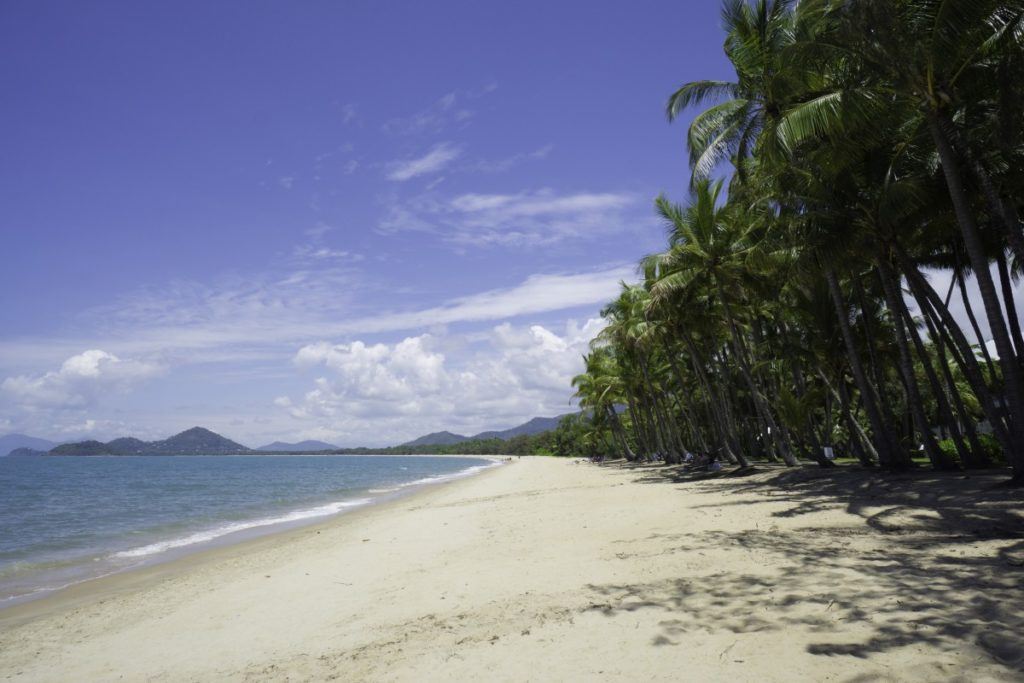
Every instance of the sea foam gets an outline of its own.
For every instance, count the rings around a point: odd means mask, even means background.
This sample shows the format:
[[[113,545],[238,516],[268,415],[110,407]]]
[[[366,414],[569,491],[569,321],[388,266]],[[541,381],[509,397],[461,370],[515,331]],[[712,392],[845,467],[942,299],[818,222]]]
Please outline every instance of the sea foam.
[[[275,517],[269,517],[227,524],[181,537],[158,542],[112,554],[113,558],[141,558],[174,549],[211,541],[230,534],[250,529],[299,521],[312,518],[334,515],[346,509],[368,504],[373,499],[365,498],[338,502],[298,511]]]

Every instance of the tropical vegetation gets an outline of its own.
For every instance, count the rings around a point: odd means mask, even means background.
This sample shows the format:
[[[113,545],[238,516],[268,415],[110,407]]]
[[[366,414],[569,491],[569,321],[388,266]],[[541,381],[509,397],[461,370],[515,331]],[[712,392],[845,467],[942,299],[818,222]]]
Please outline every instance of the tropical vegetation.
[[[835,456],[891,471],[926,465],[942,470],[1009,466],[1015,483],[1024,483],[1024,341],[1013,286],[1024,264],[1024,229],[1020,216],[1024,194],[1024,2],[982,0],[726,0],[722,9],[725,53],[736,71],[733,81],[705,80],[685,83],[668,98],[668,119],[695,114],[686,132],[692,175],[688,197],[680,203],[662,195],[654,203],[668,235],[664,250],[642,259],[637,283],[622,283],[621,294],[602,311],[608,322],[586,357],[586,370],[573,380],[581,404],[588,412],[589,444],[610,444],[628,459],[679,463],[695,454],[745,468],[757,461],[834,465]]]

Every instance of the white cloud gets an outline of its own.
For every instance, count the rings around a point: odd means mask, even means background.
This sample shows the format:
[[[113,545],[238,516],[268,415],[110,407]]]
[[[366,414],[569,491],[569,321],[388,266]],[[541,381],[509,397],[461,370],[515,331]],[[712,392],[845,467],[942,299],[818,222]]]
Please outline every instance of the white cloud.
[[[394,162],[389,165],[391,169],[387,176],[390,181],[405,181],[423,175],[439,172],[461,155],[461,151],[449,143],[441,143],[432,148],[426,155],[417,158]]]
[[[643,222],[629,211],[639,206],[638,197],[622,192],[593,193],[587,192],[562,194],[549,190],[513,194],[489,194],[469,193],[442,200],[428,194],[421,195],[403,203],[392,201],[378,227],[381,232],[417,231],[438,234],[445,240],[459,245],[482,246],[531,247],[544,246],[571,239],[592,238],[597,235],[632,229]]]
[[[318,339],[428,329],[444,325],[494,321],[604,304],[618,294],[618,281],[633,279],[635,272],[633,265],[620,265],[592,272],[534,274],[516,285],[477,292],[451,299],[439,305],[403,310],[379,311],[379,305],[361,305],[372,286],[362,274],[333,264],[328,268],[301,269],[277,276],[269,274],[225,277],[209,285],[192,282],[175,282],[161,288],[143,289],[84,315],[83,322],[92,322],[99,331],[88,344],[120,355],[164,358],[164,363],[178,363],[261,360],[278,357],[282,346]],[[62,339],[14,339],[0,340],[0,357],[15,368],[52,362],[54,357],[68,356],[83,346],[81,338],[73,342]]]
[[[323,342],[305,346],[296,354],[295,363],[301,367],[310,367],[322,364],[334,372],[335,378],[333,386],[336,396],[346,396],[358,401],[385,400],[399,410],[401,401],[417,401],[425,396],[435,394],[450,385],[450,379],[444,369],[445,358],[443,354],[432,352],[429,348],[431,339],[428,334],[416,337],[409,337],[392,346],[381,344],[368,345],[358,340],[350,344],[333,345]]]
[[[355,105],[350,103],[347,103],[341,107],[341,122],[346,125],[355,120],[357,116],[357,109]]]
[[[314,244],[306,244],[296,246],[293,251],[293,256],[300,261],[331,261],[354,262],[362,261],[364,257],[360,254],[354,253],[346,250],[334,249],[322,245]]]
[[[455,92],[451,92],[444,95],[424,109],[408,117],[399,117],[391,119],[383,124],[382,129],[387,133],[399,135],[409,135],[427,133],[437,133],[452,125],[466,122],[475,115],[475,111],[459,105],[462,96]],[[464,94],[465,97],[473,98],[473,95]]]
[[[530,152],[516,154],[499,160],[493,161],[482,160],[475,163],[472,167],[473,170],[489,173],[498,173],[506,171],[525,162],[545,159],[553,149],[553,145],[549,144]]]
[[[458,335],[443,337],[427,334],[407,338],[395,344],[369,344],[359,341],[343,344],[320,342],[302,347],[295,356],[295,365],[306,370],[319,368],[325,372],[299,400],[280,396],[274,403],[303,425],[302,433],[316,433],[339,442],[377,444],[402,442],[427,432],[448,429],[470,434],[496,427],[510,426],[540,415],[554,415],[570,411],[571,378],[583,369],[582,356],[604,322],[594,318],[581,325],[570,321],[560,333],[539,325],[517,326],[502,322],[473,343]],[[442,348],[467,351],[443,354]]]
[[[290,176],[279,177],[278,181],[279,185],[284,189],[291,190],[294,184],[295,178]]]
[[[503,221],[512,218],[527,216],[570,214],[582,212],[617,210],[623,208],[633,201],[629,195],[610,193],[583,193],[571,195],[557,196],[550,192],[541,192],[536,194],[498,195],[465,194],[455,198],[451,204],[454,209],[469,214],[481,214],[500,211],[500,216],[495,219]]]
[[[93,403],[102,392],[126,391],[136,384],[160,373],[162,368],[154,364],[128,359],[121,359],[110,353],[97,349],[91,349],[66,359],[58,370],[35,376],[21,375],[6,378],[0,385],[0,393],[17,407],[81,407]]]
[[[491,290],[456,299],[447,305],[418,312],[413,316],[424,324],[446,324],[476,320],[497,320],[523,315],[560,310],[593,304],[603,304],[616,296],[619,290],[619,281],[634,277],[636,269],[631,265],[589,273],[565,275],[533,275],[515,288]]]

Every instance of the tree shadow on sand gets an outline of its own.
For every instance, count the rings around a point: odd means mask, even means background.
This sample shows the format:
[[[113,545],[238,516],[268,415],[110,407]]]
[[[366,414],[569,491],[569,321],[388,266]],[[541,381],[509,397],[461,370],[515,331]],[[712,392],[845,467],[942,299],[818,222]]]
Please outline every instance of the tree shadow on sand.
[[[665,553],[697,553],[709,549],[743,552],[773,568],[770,575],[720,572],[653,583],[589,586],[595,595],[593,609],[609,614],[648,608],[665,610],[657,645],[674,643],[687,632],[702,629],[724,629],[738,634],[801,627],[819,636],[805,648],[811,655],[864,657],[906,646],[925,645],[952,653],[971,645],[1015,677],[1024,671],[1024,533],[1021,512],[1021,491],[995,486],[1000,476],[923,473],[894,475],[852,468],[765,471],[742,479],[705,479],[680,487],[681,492],[696,490],[736,496],[725,505],[784,504],[758,520],[760,528],[660,536]],[[778,528],[771,519],[792,519],[823,510],[843,510],[863,520],[847,526]],[[637,482],[680,482],[680,472],[637,469]]]

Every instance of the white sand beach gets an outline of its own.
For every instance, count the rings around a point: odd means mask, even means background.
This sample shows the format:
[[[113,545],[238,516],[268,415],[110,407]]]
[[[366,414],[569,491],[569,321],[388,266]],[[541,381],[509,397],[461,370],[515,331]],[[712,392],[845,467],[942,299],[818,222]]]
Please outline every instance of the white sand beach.
[[[988,488],[999,477],[951,481],[926,473],[909,489],[900,476],[772,470],[742,479],[679,483],[665,468],[604,467],[549,458],[525,458],[503,467],[313,526],[191,556],[168,564],[101,579],[0,613],[0,679],[12,681],[203,681],[222,680],[511,681],[658,680],[796,681],[1021,680],[1024,649],[1023,527],[1015,492]]]

